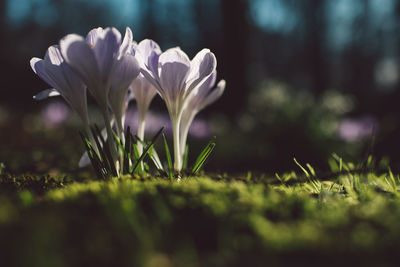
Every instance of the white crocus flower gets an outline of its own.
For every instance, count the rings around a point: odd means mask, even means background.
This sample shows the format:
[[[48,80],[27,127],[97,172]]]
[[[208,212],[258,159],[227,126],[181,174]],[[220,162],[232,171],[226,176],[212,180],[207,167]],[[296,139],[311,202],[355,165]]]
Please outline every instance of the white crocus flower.
[[[116,28],[97,28],[90,31],[86,39],[76,34],[69,34],[60,40],[60,48],[62,56],[68,64],[82,79],[86,84],[88,89],[99,105],[103,115],[109,139],[112,140],[113,132],[111,126],[111,119],[108,111],[109,103],[108,98],[114,73],[118,68],[131,45],[132,39],[131,31],[128,27],[124,42],[121,43],[121,34]],[[109,144],[115,162],[118,156],[116,150],[118,149],[111,140]]]
[[[131,87],[132,92],[137,105],[138,111],[138,115],[139,119],[138,126],[137,135],[141,141],[144,141],[145,125],[145,120],[148,109],[150,104],[157,92],[154,86],[141,74],[132,82]],[[143,150],[143,145],[139,140],[137,146],[139,154],[142,154]]]
[[[112,78],[112,80],[109,95],[109,102],[111,109],[114,114],[116,122],[116,126],[119,138],[124,141],[124,135],[123,131],[124,127],[123,119],[125,114],[126,109],[131,98],[128,94],[128,90],[132,83],[140,73],[140,68],[138,62],[135,57],[131,54],[127,54],[121,58],[121,62],[117,68]]]
[[[216,82],[216,70],[209,77],[200,84],[196,90],[196,94],[190,99],[182,114],[180,129],[180,150],[182,157],[183,157],[190,125],[191,125],[196,115],[203,109],[207,106],[213,103],[223,94],[226,84],[225,80],[221,80],[213,90]]]
[[[99,152],[95,144],[94,139],[89,127],[89,122],[87,106],[87,93],[86,86],[80,78],[65,62],[62,56],[58,45],[54,45],[49,47],[43,60],[35,57],[30,60],[31,67],[37,75],[54,88],[52,89],[47,89],[34,96],[34,99],[40,100],[52,96],[61,95],[66,101],[78,114],[83,121],[86,133],[94,147],[95,151]]]
[[[145,127],[145,120],[148,109],[152,100],[157,93],[157,91],[153,84],[146,79],[141,73],[131,84],[131,89],[137,105],[139,118],[138,125],[137,135],[141,141],[144,141]],[[133,44],[136,51],[136,57],[141,65],[144,67],[144,63],[147,59],[153,55],[158,56],[161,54],[161,50],[157,43],[150,39],[146,39],[137,44]],[[137,146],[139,154],[142,154],[143,150],[143,145],[139,140]]]
[[[142,70],[143,75],[154,85],[166,104],[170,116],[173,132],[174,154],[174,167],[175,171],[180,172],[182,165],[182,155],[180,151],[180,125],[183,111],[188,103],[193,94],[194,89],[216,69],[216,59],[213,53],[208,49],[203,49],[190,61],[188,57],[180,48],[176,47],[167,50],[158,56],[156,53],[152,53],[144,60]]]
[[[46,90],[34,96],[34,98],[40,100],[50,96],[61,95],[66,101],[78,114],[86,126],[89,124],[87,109],[86,90],[86,86],[82,81],[65,62],[57,45],[54,45],[49,47],[43,60],[35,57],[30,60],[31,67],[35,73],[47,83],[55,89]]]

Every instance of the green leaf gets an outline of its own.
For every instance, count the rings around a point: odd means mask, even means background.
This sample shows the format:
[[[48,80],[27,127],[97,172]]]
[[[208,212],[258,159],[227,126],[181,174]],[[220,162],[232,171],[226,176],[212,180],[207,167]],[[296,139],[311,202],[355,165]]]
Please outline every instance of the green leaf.
[[[133,154],[132,152],[132,162],[135,167],[140,158],[139,152],[137,146],[136,142],[135,144],[134,142],[132,145]],[[139,175],[142,173],[142,169],[140,165],[139,164],[139,169],[137,171],[135,170]],[[132,173],[134,173],[133,168],[132,166],[132,170],[129,171]]]
[[[131,135],[130,131],[130,127],[128,126],[126,131],[125,134],[125,140],[124,155],[124,159],[123,166],[124,174],[126,174],[130,172],[130,162],[132,146],[131,145],[131,140],[130,135]]]
[[[310,175],[308,171],[298,162],[296,158],[293,158],[293,159],[296,164],[297,165],[298,165],[305,174],[307,178],[310,178]]]
[[[173,169],[171,156],[170,151],[168,147],[167,141],[165,135],[163,134],[162,133],[163,139],[165,150],[166,155],[167,159],[168,167],[168,175],[171,180],[173,179]]]
[[[157,152],[153,145],[149,151],[149,155],[153,163],[159,172],[165,172],[162,164],[160,160]]]
[[[140,157],[137,161],[134,167],[133,168],[132,173],[134,173],[140,162],[142,162],[144,158],[147,154],[149,150],[154,144],[158,137],[160,136],[164,129],[164,127],[162,127],[154,136],[149,144],[145,147],[144,151]]]
[[[96,144],[98,148],[100,160],[101,160],[102,164],[107,171],[111,171],[111,167],[110,166],[106,155],[104,152],[104,139],[100,138],[99,135],[101,135],[101,132],[97,132],[96,128],[92,127],[90,129],[94,138]]]
[[[83,142],[88,155],[93,167],[96,174],[99,179],[104,179],[107,175],[107,173],[102,162],[96,153],[92,153],[95,152],[89,142],[80,131],[79,134]]]
[[[159,157],[157,152],[153,146],[149,151],[149,153],[148,153],[150,158],[157,169],[158,171],[163,173],[165,172]],[[135,134],[135,139],[143,145],[144,148],[147,144],[137,136]]]
[[[104,165],[109,173],[113,175],[113,176],[117,176],[117,173],[114,160],[111,154],[110,150],[109,143],[111,139],[109,138],[108,137],[107,142],[103,137],[99,128],[96,123],[95,125],[94,123],[94,131],[95,131],[94,135],[95,141],[98,137],[101,142],[102,146],[99,150],[100,152],[100,149],[103,156],[104,157],[102,157]]]
[[[311,174],[311,175],[315,177],[316,175],[314,168],[308,163],[306,165],[309,170]]]
[[[192,175],[195,175],[202,167],[209,156],[212,152],[216,144],[215,141],[215,136],[206,146],[197,158],[195,162],[194,166],[192,169]]]

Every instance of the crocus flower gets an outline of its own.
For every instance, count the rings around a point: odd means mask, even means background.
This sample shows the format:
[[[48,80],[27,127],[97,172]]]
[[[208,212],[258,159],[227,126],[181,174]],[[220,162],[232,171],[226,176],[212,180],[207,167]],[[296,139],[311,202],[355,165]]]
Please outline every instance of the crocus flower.
[[[127,32],[125,36],[124,41],[121,46],[121,34],[116,28],[97,28],[90,31],[85,39],[77,34],[69,34],[60,40],[60,44],[61,52],[65,60],[71,67],[75,71],[76,71],[86,84],[89,90],[102,109],[108,109],[108,95],[111,85],[112,77],[120,62],[120,60],[127,52],[132,41],[131,29],[127,28]]]
[[[188,57],[180,48],[176,47],[167,50],[159,56],[152,52],[144,62],[142,70],[143,75],[154,85],[166,104],[170,117],[173,130],[174,156],[174,169],[179,173],[182,167],[182,155],[180,151],[180,122],[182,117],[182,113],[193,94],[194,89],[216,69],[216,59],[213,53],[208,49],[203,49],[190,61]]]
[[[113,132],[111,125],[111,119],[108,111],[109,103],[108,99],[113,75],[121,63],[125,61],[124,57],[131,46],[132,40],[131,30],[127,27],[124,41],[121,43],[121,34],[116,28],[97,28],[90,31],[85,39],[77,34],[69,34],[60,40],[60,47],[61,53],[65,60],[70,66],[82,79],[86,84],[88,89],[98,103],[103,114],[108,137],[112,141]],[[111,141],[108,143],[117,167],[118,148],[115,143]]]
[[[221,80],[213,90],[216,82],[216,70],[205,80],[199,84],[195,94],[188,102],[183,112],[181,121],[180,130],[180,151],[183,158],[187,137],[189,130],[194,118],[197,114],[199,112],[207,106],[213,103],[221,96],[224,91],[226,84],[225,80]]]
[[[120,59],[120,63],[115,72],[112,78],[111,85],[109,93],[109,102],[111,109],[114,114],[116,122],[117,131],[120,138],[123,139],[123,131],[124,127],[123,122],[124,115],[128,104],[131,99],[130,95],[128,95],[128,89],[132,83],[140,73],[140,69],[139,64],[133,54],[127,54]]]
[[[157,93],[156,89],[151,82],[150,82],[141,74],[132,82],[130,87],[134,96],[137,105],[139,118],[137,134],[140,140],[144,141],[145,125],[145,120],[148,109],[152,100]],[[153,55],[158,56],[161,54],[161,50],[157,43],[149,39],[145,39],[138,44],[134,44],[136,51],[136,57],[143,66],[145,60]],[[142,144],[139,140],[137,145],[139,154],[141,154],[143,150]]]
[[[54,45],[49,47],[43,60],[35,57],[30,60],[31,67],[35,73],[54,89],[48,89],[34,96],[34,98],[39,100],[43,98],[60,94],[72,108],[72,109],[76,111],[84,123],[87,128],[89,123],[87,108],[86,87],[83,82],[66,63],[63,58],[57,45]]]

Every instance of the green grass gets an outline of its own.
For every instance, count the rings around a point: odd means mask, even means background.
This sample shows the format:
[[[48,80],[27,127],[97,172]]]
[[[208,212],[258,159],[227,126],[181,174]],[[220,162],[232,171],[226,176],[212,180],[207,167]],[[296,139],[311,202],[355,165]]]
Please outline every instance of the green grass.
[[[225,175],[202,176],[172,181],[167,178],[136,178],[126,177],[104,181],[92,181],[86,178],[77,183],[66,177],[0,175],[0,236],[1,266],[234,266],[305,266],[335,266],[340,265],[397,266],[397,252],[400,242],[400,217],[399,178],[389,171],[378,174],[371,171],[356,172],[346,165],[347,170],[340,170],[323,182],[307,165],[307,177],[292,173],[277,175],[278,178],[251,174],[235,177]]]

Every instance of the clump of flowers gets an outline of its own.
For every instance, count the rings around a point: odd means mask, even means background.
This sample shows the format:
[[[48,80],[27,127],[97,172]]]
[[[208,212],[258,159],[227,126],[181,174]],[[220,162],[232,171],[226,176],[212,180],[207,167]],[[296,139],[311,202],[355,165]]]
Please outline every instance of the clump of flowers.
[[[202,49],[192,60],[178,47],[172,48],[162,52],[158,44],[152,40],[146,39],[138,43],[133,40],[132,32],[128,26],[123,39],[117,28],[98,28],[90,31],[85,38],[76,34],[69,34],[62,38],[58,44],[49,47],[44,58],[32,58],[30,62],[33,71],[52,87],[34,96],[37,101],[52,96],[61,95],[82,120],[86,132],[82,137],[90,160],[99,177],[116,176],[127,173],[145,174],[149,167],[142,161],[147,154],[158,170],[167,174],[172,178],[174,173],[179,175],[184,165],[184,161],[187,136],[191,123],[198,112],[221,96],[225,87],[225,81],[221,80],[215,88],[217,59],[209,49]],[[168,162],[168,168],[163,167],[153,146],[155,140],[162,132],[162,128],[148,143],[145,139],[146,114],[153,99],[158,93],[164,101],[170,117],[173,133],[174,162],[172,163],[167,144],[164,138]],[[128,104],[132,99],[136,100],[138,111],[138,128],[136,136],[131,135],[129,127],[125,132],[125,115]],[[87,90],[94,99],[103,116],[105,128],[102,132],[96,125],[91,125],[87,105]],[[193,167],[193,172],[197,172],[215,145],[212,141],[202,152]]]

